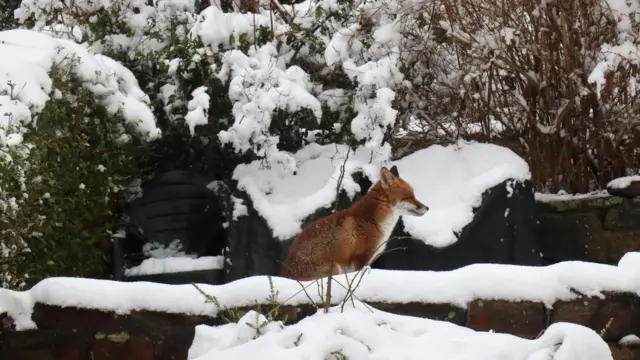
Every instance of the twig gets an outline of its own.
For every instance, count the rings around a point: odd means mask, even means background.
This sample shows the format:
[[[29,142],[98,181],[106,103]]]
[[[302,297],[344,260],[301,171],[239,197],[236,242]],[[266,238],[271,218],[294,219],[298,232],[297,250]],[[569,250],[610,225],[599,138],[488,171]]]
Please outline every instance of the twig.
[[[350,150],[351,149],[347,148],[347,152],[344,160],[340,168],[340,174],[336,186],[336,194],[334,207],[333,211],[332,226],[331,242],[330,251],[329,272],[327,280],[327,288],[325,298],[325,312],[327,312],[330,306],[331,300],[331,287],[333,276],[333,271],[335,254],[335,244],[337,229],[337,217],[340,191],[342,182],[344,178],[345,172],[345,167],[349,157]]]

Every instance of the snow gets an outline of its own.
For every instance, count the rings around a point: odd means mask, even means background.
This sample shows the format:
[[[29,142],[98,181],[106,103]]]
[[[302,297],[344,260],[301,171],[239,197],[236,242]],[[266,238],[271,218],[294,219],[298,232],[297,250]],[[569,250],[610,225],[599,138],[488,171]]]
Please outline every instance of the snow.
[[[195,271],[206,270],[223,269],[224,256],[205,256],[200,258],[182,257],[150,258],[146,259],[139,265],[125,270],[125,276],[137,276],[164,273],[169,273]]]
[[[25,0],[13,14],[20,23],[25,23],[31,16],[35,21],[34,28],[60,38],[70,39],[81,42],[85,37],[93,50],[100,53],[108,49],[124,52],[132,58],[137,53],[146,53],[164,48],[171,37],[178,36],[184,38],[195,20],[195,2],[191,0],[157,0],[152,3],[142,0],[76,0],[69,6],[58,0]],[[116,21],[106,35],[103,31],[96,31],[101,21],[106,16]]]
[[[640,252],[628,252],[622,256],[618,263],[618,267],[636,271],[640,273]]]
[[[400,176],[413,186],[416,197],[431,209],[422,217],[403,216],[404,228],[411,236],[433,246],[442,247],[452,244],[457,240],[454,233],[459,231],[473,219],[473,209],[481,204],[482,193],[508,179],[522,182],[530,179],[530,172],[527,163],[509,149],[491,144],[458,142],[458,144],[446,147],[435,145],[409,155],[393,163],[398,167]]]
[[[636,346],[640,345],[640,337],[637,337],[639,336],[632,334],[630,334],[623,337],[619,340],[618,344],[622,346]]]
[[[609,182],[606,187],[608,188],[615,189],[622,189],[626,188],[630,186],[632,182],[640,182],[640,175],[632,175],[634,176],[629,176],[617,178]]]
[[[291,113],[304,109],[309,109],[319,122],[322,113],[320,101],[310,92],[314,87],[308,74],[296,65],[287,66],[283,55],[276,46],[275,42],[269,42],[260,46],[251,46],[246,53],[237,48],[244,44],[257,42],[258,27],[272,28],[277,35],[286,32],[290,27],[275,22],[268,12],[257,14],[225,13],[215,6],[210,6],[199,15],[195,24],[189,33],[189,37],[198,39],[204,44],[203,54],[209,57],[212,72],[223,82],[229,84],[228,96],[233,105],[232,114],[235,120],[229,128],[218,133],[218,138],[222,144],[229,144],[238,152],[254,151],[258,156],[289,161],[288,157],[277,149],[278,137],[268,134],[274,110],[281,109]],[[206,124],[206,117],[194,117],[198,124]],[[219,53],[217,62],[212,60],[213,55]],[[193,93],[194,98],[199,94]]]
[[[598,58],[599,62],[594,67],[588,77],[588,82],[597,84],[598,94],[606,81],[608,73],[614,72],[623,61],[636,65],[640,62],[640,50],[635,43],[636,32],[633,28],[633,24],[637,21],[638,12],[640,11],[640,4],[631,1],[621,0],[604,0],[603,2],[611,11],[611,15],[617,22],[617,42],[613,44],[602,43]]]
[[[210,103],[210,96],[206,92],[208,87],[202,86],[195,89],[192,93],[193,99],[188,102],[188,109],[189,111],[185,117],[185,121],[188,126],[192,137],[195,133],[195,127],[198,125],[206,125],[208,122],[208,111]]]
[[[180,239],[175,239],[167,245],[161,244],[163,243],[151,242],[145,243],[142,247],[143,256],[151,258],[162,259],[172,257],[195,257],[195,255],[186,254],[183,250],[183,245]]]
[[[583,326],[569,323],[556,323],[551,325],[540,338],[531,340],[516,337],[511,335],[476,331],[446,322],[414,317],[397,315],[369,308],[360,303],[348,304],[343,311],[338,307],[331,308],[329,313],[319,312],[293,325],[285,326],[280,321],[270,322],[260,314],[250,311],[237,322],[215,327],[201,325],[197,326],[194,340],[188,354],[188,360],[254,359],[258,352],[264,360],[341,359],[359,360],[372,359],[403,359],[408,360],[436,359],[459,360],[467,359],[482,360],[508,359],[539,360],[601,360],[612,359],[611,351],[606,343],[592,330]]]
[[[520,182],[530,179],[529,168],[525,161],[506,148],[489,144],[459,142],[454,145],[446,146],[434,145],[385,165],[398,167],[400,175],[413,187],[417,198],[429,207],[430,211],[422,217],[403,216],[405,230],[413,237],[433,246],[440,247],[450,245],[456,241],[456,233],[472,220],[474,207],[480,206],[483,192],[492,187],[510,178]],[[377,182],[384,155],[375,154],[372,162],[372,151],[364,147],[360,148],[345,161],[347,150],[346,146],[310,144],[293,155],[297,168],[293,175],[287,167],[274,165],[268,168],[260,161],[238,166],[234,172],[233,179],[238,180],[239,189],[247,192],[255,208],[267,222],[276,238],[284,240],[294,236],[300,231],[302,221],[318,209],[330,207],[336,195],[336,187],[342,164],[345,163],[345,176],[341,187],[351,198],[361,189],[351,175],[361,170],[372,181]]]
[[[227,130],[219,131],[218,138],[224,144],[231,144],[236,151],[243,152],[253,149],[260,156],[280,156],[276,147],[277,137],[272,135],[268,135],[273,113],[277,108],[292,113],[306,108],[311,110],[318,122],[322,114],[320,101],[307,91],[312,87],[308,76],[300,67],[292,66],[284,70],[279,67],[275,56],[277,52],[275,45],[269,43],[256,50],[255,56],[249,57],[239,50],[232,50],[224,54],[221,67],[217,75],[220,80],[230,82],[229,97],[233,104],[232,112],[236,122]]]
[[[72,73],[83,85],[95,95],[96,100],[106,108],[110,115],[118,113],[127,121],[136,125],[138,131],[148,139],[158,138],[160,131],[156,126],[155,118],[151,110],[148,96],[140,89],[136,80],[132,73],[117,62],[105,56],[91,54],[84,47],[67,40],[53,38],[45,33],[27,30],[8,30],[0,32],[0,106],[0,144],[17,144],[26,130],[26,125],[34,122],[36,116],[45,106],[54,90],[53,81],[49,75],[53,66],[70,67]],[[76,65],[71,67],[73,60]]]
[[[365,272],[347,274],[349,281],[363,277],[354,295],[362,301],[404,303],[411,302],[446,303],[465,309],[468,303],[476,299],[542,302],[549,309],[556,301],[577,299],[581,294],[600,297],[606,292],[622,292],[640,294],[640,273],[633,267],[570,261],[542,267],[488,264],[475,264],[452,271],[397,271],[370,269]],[[16,322],[17,329],[28,329],[36,326],[31,320],[32,307],[36,302],[58,306],[97,309],[123,314],[136,310],[145,310],[196,315],[216,315],[219,309],[213,303],[205,303],[203,296],[191,285],[172,285],[144,282],[133,283],[91,279],[57,277],[43,280],[27,291],[22,292],[0,289],[0,313],[7,312]],[[270,296],[279,303],[294,305],[320,301],[327,281],[299,283],[290,279],[272,277],[273,289],[267,276],[253,276],[222,285],[199,285],[203,291],[217,298],[222,308],[247,306],[265,302]],[[338,304],[346,297],[347,277],[334,277],[332,302]],[[300,289],[307,285],[306,292]]]
[[[143,260],[140,264],[131,268],[125,269],[125,276],[137,276],[164,273],[184,272],[191,271],[223,269],[224,256],[207,256],[199,257],[195,254],[189,254],[184,252],[182,242],[178,239],[174,239],[171,243],[166,246],[162,244],[153,242],[145,243],[142,248],[142,252],[147,259]]]
[[[542,193],[535,193],[535,200],[539,202],[543,202],[547,203],[557,201],[568,201],[575,200],[592,199],[610,197],[612,196],[605,190],[598,190],[589,193],[583,194],[569,194],[565,191],[561,191],[556,194]]]
[[[293,155],[297,168],[294,176],[286,164],[275,164],[268,168],[260,161],[237,165],[232,178],[238,181],[238,189],[246,192],[252,200],[253,206],[267,222],[276,238],[284,240],[296,235],[301,229],[301,223],[308,216],[314,213],[317,209],[330,206],[336,195],[336,187],[342,164],[345,163],[345,176],[341,186],[351,198],[361,189],[349,175],[362,169],[371,178],[377,170],[375,166],[366,164],[370,154],[363,149],[347,156],[350,151],[345,145],[327,145],[309,144]]]

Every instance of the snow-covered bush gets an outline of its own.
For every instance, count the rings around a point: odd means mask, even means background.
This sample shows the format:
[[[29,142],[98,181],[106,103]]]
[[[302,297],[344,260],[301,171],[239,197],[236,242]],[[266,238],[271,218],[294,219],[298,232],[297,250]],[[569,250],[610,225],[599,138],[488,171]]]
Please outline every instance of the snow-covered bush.
[[[5,287],[21,287],[29,277],[34,281],[53,275],[101,275],[104,270],[109,233],[120,218],[114,209],[121,191],[135,174],[134,149],[140,143],[160,136],[147,96],[140,89],[130,71],[108,57],[90,54],[85,48],[66,40],[59,40],[38,32],[25,30],[0,31],[0,105],[0,286]]]
[[[636,149],[640,143],[640,132],[637,125],[638,94],[636,90],[638,58],[638,3],[621,0],[522,1],[517,0],[457,1],[425,0],[406,21],[406,37],[404,71],[411,84],[398,92],[404,103],[399,106],[401,116],[410,127],[402,129],[418,141],[439,139],[450,140],[461,136],[499,143],[508,146],[527,159],[533,171],[533,181],[539,190],[586,192],[594,188],[603,188],[610,179],[640,168],[640,160]]]
[[[13,15],[14,9],[20,5],[20,0],[0,0],[0,30],[7,30],[13,28],[16,22]]]
[[[57,6],[58,2],[26,0],[15,14],[24,25],[83,42],[93,51],[103,52],[129,65],[146,91],[155,96],[158,121],[166,137],[154,153],[161,154],[182,145],[184,149],[173,153],[194,154],[194,148],[206,148],[215,155],[226,154],[227,174],[244,159],[264,158],[274,163],[282,163],[293,172],[296,163],[289,153],[310,142],[366,143],[372,151],[378,151],[384,141],[385,131],[395,122],[395,111],[390,107],[394,99],[394,89],[403,79],[398,69],[397,35],[393,31],[393,11],[397,4],[340,4],[332,0],[320,2],[317,6],[305,3],[294,6],[282,6],[273,13],[261,7],[257,13],[225,13],[213,5],[196,15],[194,3],[165,0],[149,5],[137,2],[89,3],[79,2],[72,8]],[[222,149],[212,150],[212,143],[221,143]],[[387,158],[390,151],[387,144],[383,151]]]

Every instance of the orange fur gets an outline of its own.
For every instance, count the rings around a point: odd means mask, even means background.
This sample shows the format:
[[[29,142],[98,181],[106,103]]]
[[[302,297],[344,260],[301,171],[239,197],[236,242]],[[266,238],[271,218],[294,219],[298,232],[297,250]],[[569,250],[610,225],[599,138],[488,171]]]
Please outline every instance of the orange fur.
[[[376,255],[382,252],[398,220],[400,215],[408,215],[421,216],[428,211],[428,207],[416,199],[412,187],[398,176],[395,165],[390,171],[384,166],[380,172],[380,180],[360,199],[349,208],[335,214],[335,227],[334,229],[334,213],[314,222],[303,229],[293,242],[282,268],[281,276],[301,281],[312,280],[329,275],[329,270],[334,274],[352,271],[357,271],[370,264]],[[331,263],[331,241],[335,234],[333,265]]]

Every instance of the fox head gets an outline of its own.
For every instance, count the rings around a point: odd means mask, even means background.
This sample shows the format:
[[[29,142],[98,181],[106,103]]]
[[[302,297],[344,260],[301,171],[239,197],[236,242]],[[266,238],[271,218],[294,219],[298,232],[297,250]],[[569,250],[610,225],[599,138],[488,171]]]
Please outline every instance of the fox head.
[[[390,170],[383,166],[380,171],[380,183],[383,190],[387,195],[390,201],[401,215],[423,216],[429,209],[425,204],[416,199],[413,188],[399,176],[397,168],[395,165]]]

